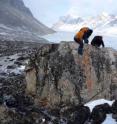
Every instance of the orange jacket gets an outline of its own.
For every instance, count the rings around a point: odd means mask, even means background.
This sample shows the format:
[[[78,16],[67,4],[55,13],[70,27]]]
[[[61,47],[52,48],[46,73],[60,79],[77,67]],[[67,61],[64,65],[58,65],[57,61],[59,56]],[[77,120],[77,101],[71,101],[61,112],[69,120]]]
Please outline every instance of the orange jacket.
[[[79,32],[77,32],[75,36],[79,41],[83,40],[83,38],[84,34],[90,29],[88,27],[84,27],[82,28],[81,28]]]

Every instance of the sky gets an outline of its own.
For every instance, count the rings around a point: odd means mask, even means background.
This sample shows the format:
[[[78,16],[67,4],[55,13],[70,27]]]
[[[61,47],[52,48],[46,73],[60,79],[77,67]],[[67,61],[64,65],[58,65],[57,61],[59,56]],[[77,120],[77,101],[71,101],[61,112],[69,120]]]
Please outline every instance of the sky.
[[[115,14],[116,16],[117,10],[117,0],[24,0],[25,5],[31,10],[35,18],[36,18],[44,24],[50,27],[59,20],[60,17],[69,14],[73,16],[79,16],[84,18],[86,17],[99,15],[104,12],[111,14]]]

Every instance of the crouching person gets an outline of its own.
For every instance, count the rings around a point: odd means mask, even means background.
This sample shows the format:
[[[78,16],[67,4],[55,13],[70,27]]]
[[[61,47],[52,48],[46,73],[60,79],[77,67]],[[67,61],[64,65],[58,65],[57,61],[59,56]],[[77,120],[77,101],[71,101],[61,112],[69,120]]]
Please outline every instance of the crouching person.
[[[81,28],[79,32],[78,31],[74,37],[74,41],[78,43],[79,45],[78,52],[81,56],[83,53],[83,47],[85,42],[87,45],[89,41],[88,40],[88,39],[93,32],[93,30],[92,30],[87,27],[82,27],[84,28]],[[83,39],[84,41],[84,42],[83,44]]]
[[[95,36],[91,42],[91,45],[96,47],[100,47],[102,44],[102,47],[105,47],[103,40],[103,37],[101,36]]]

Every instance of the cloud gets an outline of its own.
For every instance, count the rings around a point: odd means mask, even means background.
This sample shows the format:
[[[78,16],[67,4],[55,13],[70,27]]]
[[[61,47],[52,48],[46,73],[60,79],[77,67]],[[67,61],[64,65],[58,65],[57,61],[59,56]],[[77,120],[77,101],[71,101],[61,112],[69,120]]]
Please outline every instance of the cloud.
[[[69,15],[76,17],[80,16],[79,11],[77,7],[71,7],[66,14]]]
[[[108,0],[109,3],[112,3],[114,1],[112,0]]]
[[[104,11],[105,12],[113,14],[116,14],[117,10],[116,8],[117,2],[117,0],[24,0],[26,4],[31,10],[36,18],[44,23],[44,24],[51,25],[51,24],[56,22],[60,16],[63,16],[69,14],[73,16],[79,16],[83,17],[90,16],[94,16],[98,14],[98,15]]]
[[[104,11],[108,13],[112,13],[116,11],[114,10],[117,10],[116,8],[117,2],[116,0],[104,0],[106,1],[102,0],[81,0],[83,1],[79,0],[70,0],[71,7],[68,11],[68,13],[76,15],[82,16],[86,17],[84,16],[90,16],[94,15],[92,16],[98,15]]]

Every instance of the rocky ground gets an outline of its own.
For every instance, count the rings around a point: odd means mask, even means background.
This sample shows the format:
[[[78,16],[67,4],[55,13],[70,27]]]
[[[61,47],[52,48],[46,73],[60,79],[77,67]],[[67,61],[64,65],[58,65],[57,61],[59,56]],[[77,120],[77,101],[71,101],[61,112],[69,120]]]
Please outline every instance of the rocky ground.
[[[41,46],[39,43],[34,43],[36,42],[32,43],[19,41],[0,41],[0,76],[13,75],[13,74],[16,75],[21,74],[22,70],[26,69],[25,68],[25,65],[28,63],[29,57],[32,52],[36,51],[37,48]]]
[[[24,119],[22,118],[27,110],[25,111],[24,109],[26,108],[27,109],[29,105],[33,105],[34,100],[33,99],[33,98],[27,95],[26,96],[25,90],[26,86],[25,81],[25,66],[27,65],[31,54],[36,51],[39,47],[43,46],[43,44],[32,42],[14,41],[0,41],[0,124],[9,124],[7,123],[22,124],[27,122],[30,123],[33,117],[30,119],[29,118],[29,116],[24,117]],[[28,119],[29,119],[29,121],[27,120]],[[22,111],[19,111],[20,110]]]
[[[24,96],[25,94],[24,95],[26,85],[25,84],[25,66],[27,65],[31,54],[36,51],[37,47],[38,48],[42,46],[38,43],[34,43],[18,41],[0,41],[0,99],[2,100],[4,96],[12,96],[12,97],[17,94],[17,95]]]

